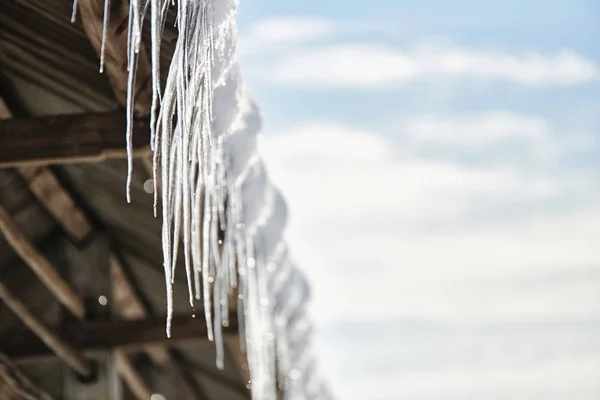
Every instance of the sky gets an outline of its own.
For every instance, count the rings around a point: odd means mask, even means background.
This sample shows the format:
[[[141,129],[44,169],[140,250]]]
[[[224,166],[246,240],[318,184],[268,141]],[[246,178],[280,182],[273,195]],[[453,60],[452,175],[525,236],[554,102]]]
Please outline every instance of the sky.
[[[600,4],[595,0],[493,1],[303,0],[241,0],[238,18],[240,40],[238,54],[246,80],[265,120],[260,147],[270,175],[289,203],[290,217],[287,235],[293,257],[310,278],[313,290],[312,314],[316,325],[315,341],[322,371],[337,398],[352,400],[598,400],[600,393],[600,117]]]

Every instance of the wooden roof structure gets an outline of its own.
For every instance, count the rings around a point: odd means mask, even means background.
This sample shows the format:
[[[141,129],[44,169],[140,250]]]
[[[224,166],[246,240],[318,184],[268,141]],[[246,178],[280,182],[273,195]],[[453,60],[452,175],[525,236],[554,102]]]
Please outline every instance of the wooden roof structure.
[[[227,336],[225,370],[216,369],[214,344],[207,340],[204,319],[194,317],[204,311],[189,309],[184,273],[176,276],[172,338],[167,340],[165,332],[166,294],[162,264],[161,221],[153,217],[149,165],[149,149],[150,70],[147,54],[142,50],[137,73],[134,136],[135,161],[130,205],[126,202],[125,113],[127,74],[126,66],[127,0],[112,0],[105,53],[104,74],[98,72],[104,2],[100,0],[78,0],[77,20],[71,24],[72,0],[2,0],[0,10],[0,399],[181,399],[232,400],[249,398],[247,365],[237,337],[236,310],[232,308],[229,326],[223,329]],[[162,45],[163,69],[167,69],[177,31],[168,23]]]

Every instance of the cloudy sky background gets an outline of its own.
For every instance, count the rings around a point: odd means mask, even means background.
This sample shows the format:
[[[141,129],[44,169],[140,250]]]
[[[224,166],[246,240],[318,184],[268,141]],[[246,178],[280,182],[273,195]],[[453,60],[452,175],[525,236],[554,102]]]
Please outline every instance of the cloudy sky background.
[[[600,4],[595,0],[493,1],[300,0],[242,0],[238,16],[240,37],[239,54],[248,84],[259,103],[265,120],[262,149],[269,171],[289,202],[290,223],[287,235],[295,259],[308,274],[314,287],[313,308],[321,367],[338,399],[359,400],[568,400],[597,400],[600,396],[600,26]]]

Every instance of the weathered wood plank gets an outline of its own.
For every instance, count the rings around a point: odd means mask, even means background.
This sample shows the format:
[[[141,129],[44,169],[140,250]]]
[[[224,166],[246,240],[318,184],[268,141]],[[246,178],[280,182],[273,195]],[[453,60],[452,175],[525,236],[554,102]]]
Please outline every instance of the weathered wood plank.
[[[77,114],[46,117],[9,119],[0,122],[0,167],[13,167],[25,165],[39,165],[98,162],[110,158],[126,158],[126,126],[125,113],[117,112]],[[149,142],[149,120],[135,120],[133,124],[133,140],[134,156],[147,154]]]
[[[0,15],[0,59],[2,63],[3,72],[10,72],[9,82],[14,83],[13,76],[18,76],[25,80],[16,84],[19,102],[26,110],[35,114],[42,113],[48,115],[66,111],[64,103],[58,107],[30,97],[28,87],[42,87],[49,93],[54,93],[85,110],[103,111],[109,109],[114,110],[117,105],[110,84],[105,76],[98,74],[98,62],[95,52],[81,28],[69,24],[70,11],[64,15],[60,24],[57,19],[51,20],[29,9],[20,1],[2,1],[2,11]],[[44,7],[56,9],[65,4],[61,1],[44,2],[37,0],[32,0],[36,7]]]
[[[138,297],[131,282],[128,278],[120,261],[113,253],[109,258],[111,278],[115,312],[122,318],[136,320],[148,318],[148,314],[142,302]],[[145,350],[155,364],[162,366],[166,365],[170,359],[169,353],[164,345],[154,345],[145,346]]]
[[[31,191],[52,215],[62,226],[72,238],[79,242],[83,241],[92,232],[92,227],[87,218],[77,206],[71,197],[58,180],[56,176],[49,168],[40,166],[24,166],[17,169],[18,173],[27,181]]]
[[[20,231],[7,212],[0,205],[0,230],[15,251],[40,279],[48,289],[75,317],[82,318],[85,316],[85,307],[82,299],[74,289],[60,275],[54,266],[39,252],[35,248]]]
[[[0,203],[11,216],[13,220],[25,237],[32,243],[39,245],[55,233],[57,229],[57,225],[54,219],[48,214],[34,197],[23,180],[18,175],[15,171],[7,169],[0,169]],[[10,244],[0,234],[0,270],[14,262],[18,259],[18,256],[13,250]]]
[[[125,105],[127,98],[128,76],[127,63],[128,58],[127,45],[129,10],[129,2],[125,0],[112,0],[104,45],[104,67],[119,104]],[[134,94],[134,113],[140,117],[149,115],[152,98],[152,83],[150,62],[143,44],[139,49]],[[104,15],[104,0],[79,0],[79,8],[82,26],[98,56],[101,52]]]
[[[88,376],[91,372],[91,366],[82,356],[79,352],[70,345],[68,340],[65,340],[45,326],[38,318],[33,315],[20,299],[19,299],[0,281],[0,298],[23,322],[27,327],[33,331],[37,340],[42,342],[73,369],[83,376]]]
[[[0,398],[4,400],[49,400],[51,399],[49,395],[41,391],[30,382],[4,355],[0,353]]]
[[[70,196],[60,183],[53,172],[46,167],[40,166],[24,166],[17,169],[19,173],[27,182],[31,191],[37,198],[72,237],[78,241],[82,241],[91,231],[91,225],[81,210],[79,210]],[[12,114],[3,99],[0,96],[0,120],[12,119]]]
[[[178,397],[184,400],[207,400],[212,398],[208,394],[203,381],[199,384],[196,380],[192,371],[191,371],[184,366],[181,361],[176,350],[172,350],[171,354],[176,355],[170,359],[170,366],[183,382],[181,393]],[[169,396],[169,398],[176,398],[173,396]]]
[[[223,385],[240,394],[245,398],[249,398],[250,392],[247,387],[247,383],[237,377],[234,377],[217,369],[214,364],[209,364],[199,361],[194,361],[187,359],[183,362],[186,369],[199,372],[208,378]],[[233,334],[231,336],[232,340],[236,339]]]
[[[112,353],[108,352],[99,352],[86,354],[86,358],[94,365],[94,371],[91,379],[82,379],[74,374],[70,371],[65,371],[62,375],[62,392],[59,398],[61,400],[102,400],[106,399],[115,400],[122,400],[123,386],[117,372],[117,363]]]
[[[114,354],[119,372],[121,376],[138,400],[146,400],[150,399],[152,395],[152,391],[137,371],[132,363],[128,358],[124,351],[120,349],[117,349]]]
[[[175,315],[172,322],[172,333],[171,338],[167,338],[165,331],[165,321],[164,317],[141,320],[103,320],[76,322],[63,327],[57,331],[62,339],[79,351],[111,350],[120,347],[137,349],[151,343],[168,343],[173,345],[182,341],[208,341],[206,325],[202,318],[193,318],[189,315]],[[22,358],[50,355],[50,350],[38,339],[28,331],[13,332],[0,336],[0,347],[6,355],[17,361]],[[237,319],[235,315],[230,315],[230,326],[224,329],[224,334],[229,335],[237,333]]]

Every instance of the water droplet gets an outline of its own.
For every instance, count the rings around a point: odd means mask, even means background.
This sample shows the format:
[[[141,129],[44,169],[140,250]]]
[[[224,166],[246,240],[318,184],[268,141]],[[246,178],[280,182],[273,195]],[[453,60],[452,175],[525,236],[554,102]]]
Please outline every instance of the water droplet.
[[[107,297],[103,295],[101,295],[98,297],[98,301],[100,305],[105,306],[107,305],[108,301]]]
[[[289,371],[289,375],[290,379],[294,379],[292,380],[299,379],[301,376],[301,372],[297,369],[292,369]]]
[[[209,283],[213,283],[214,282],[214,278],[212,277],[208,277],[208,281]]]
[[[223,320],[222,322],[222,326],[225,327],[229,327],[229,322],[227,320]]]
[[[166,400],[166,399],[163,395],[156,393],[155,393],[151,395],[150,400]]]
[[[154,192],[154,184],[153,179],[147,179],[143,184],[143,188],[145,192],[149,194],[153,194]]]
[[[219,246],[220,245],[224,243],[223,242],[220,238],[218,241]]]
[[[249,259],[248,257],[247,264],[249,268],[254,268],[256,264],[256,263],[255,259],[250,257]]]
[[[269,302],[268,298],[264,297],[263,296],[260,300],[260,303],[265,306],[269,304]]]
[[[192,318],[196,318],[196,314],[192,314]]]

